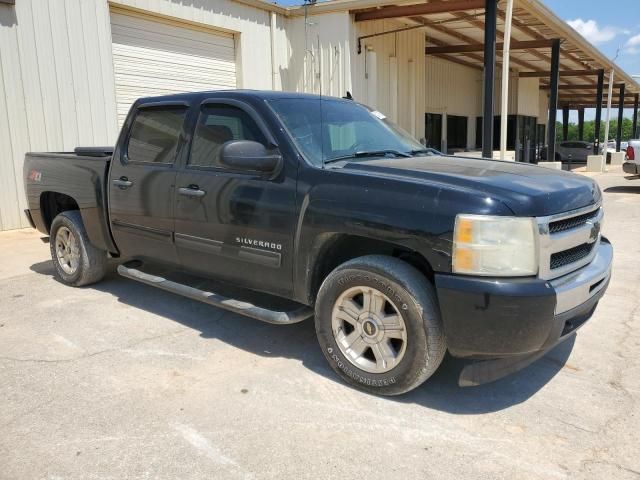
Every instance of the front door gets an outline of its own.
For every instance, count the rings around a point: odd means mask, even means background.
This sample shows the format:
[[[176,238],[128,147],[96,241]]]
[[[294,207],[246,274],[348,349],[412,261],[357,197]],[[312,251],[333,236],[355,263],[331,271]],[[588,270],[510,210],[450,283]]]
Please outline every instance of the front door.
[[[124,258],[136,258],[170,264],[177,264],[177,253],[173,242],[174,224],[174,191],[176,175],[176,161],[184,145],[184,129],[187,107],[183,105],[169,104],[139,105],[128,134],[122,148],[115,151],[109,179],[109,194],[110,218],[114,238]]]
[[[219,148],[226,142],[233,140],[253,140],[272,148],[273,141],[264,126],[260,126],[257,115],[249,106],[236,102],[226,102],[219,100],[212,103],[204,103],[199,113],[189,155],[176,180],[175,240],[180,261],[187,270],[222,279],[241,286],[277,294],[289,294],[292,282],[293,233],[295,226],[295,164],[285,161],[283,169],[275,178],[271,178],[230,170],[219,162]]]

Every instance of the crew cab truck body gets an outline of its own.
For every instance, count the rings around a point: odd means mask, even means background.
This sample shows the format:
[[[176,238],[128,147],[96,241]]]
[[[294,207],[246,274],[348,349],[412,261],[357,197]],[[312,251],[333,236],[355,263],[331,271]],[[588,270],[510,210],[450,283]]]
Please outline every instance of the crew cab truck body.
[[[607,287],[611,275],[612,247],[599,232],[603,216],[601,193],[595,181],[574,174],[514,163],[441,156],[423,147],[379,113],[349,100],[288,93],[241,91],[219,91],[140,99],[133,105],[114,149],[89,148],[70,153],[27,154],[24,166],[29,218],[36,229],[49,236],[52,256],[59,279],[76,287],[100,280],[108,256],[116,259],[123,276],[273,323],[294,323],[314,315],[319,342],[330,365],[346,382],[379,394],[399,394],[418,386],[436,370],[446,352],[472,360],[462,372],[460,384],[471,385],[493,380],[529,363],[566,338],[589,319]],[[202,287],[202,283],[171,278],[178,271],[188,278],[211,278],[244,293],[233,296]],[[246,292],[262,292],[261,301],[246,301]],[[278,309],[264,298],[280,300]]]

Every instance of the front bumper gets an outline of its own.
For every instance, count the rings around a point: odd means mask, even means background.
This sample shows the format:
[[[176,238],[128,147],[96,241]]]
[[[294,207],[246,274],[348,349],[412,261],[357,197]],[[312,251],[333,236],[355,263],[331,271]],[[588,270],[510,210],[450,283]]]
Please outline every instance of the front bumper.
[[[574,272],[550,281],[535,278],[515,279],[470,277],[457,275],[436,275],[435,280],[448,347],[451,354],[457,357],[481,359],[511,358],[515,361],[547,351],[566,338],[590,318],[599,300],[606,291],[610,279],[613,249],[609,241],[602,237],[595,257],[589,264]]]

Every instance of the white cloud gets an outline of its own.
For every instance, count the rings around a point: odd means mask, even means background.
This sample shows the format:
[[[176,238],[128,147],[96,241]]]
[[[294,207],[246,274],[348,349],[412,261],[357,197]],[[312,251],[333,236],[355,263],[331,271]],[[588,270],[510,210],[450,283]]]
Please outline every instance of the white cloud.
[[[636,34],[638,35],[633,36],[629,39],[625,45],[625,52],[631,54],[636,54],[640,53],[640,34]]]
[[[605,43],[616,37],[616,35],[621,31],[611,26],[600,27],[595,20],[584,20],[579,18],[566,22],[589,41],[594,44]]]
[[[640,46],[640,34],[637,34],[629,39],[627,43],[627,46],[633,47],[636,46]]]

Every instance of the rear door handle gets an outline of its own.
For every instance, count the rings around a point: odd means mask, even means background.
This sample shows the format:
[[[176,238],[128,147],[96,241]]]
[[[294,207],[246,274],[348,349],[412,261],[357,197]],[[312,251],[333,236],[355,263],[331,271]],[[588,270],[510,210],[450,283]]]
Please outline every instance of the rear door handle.
[[[197,185],[191,185],[188,187],[180,187],[178,191],[180,195],[191,197],[201,197],[205,196],[206,192],[202,190],[201,191]]]
[[[133,182],[129,181],[127,177],[121,177],[118,179],[114,179],[112,183],[122,189],[126,189],[132,186]]]

